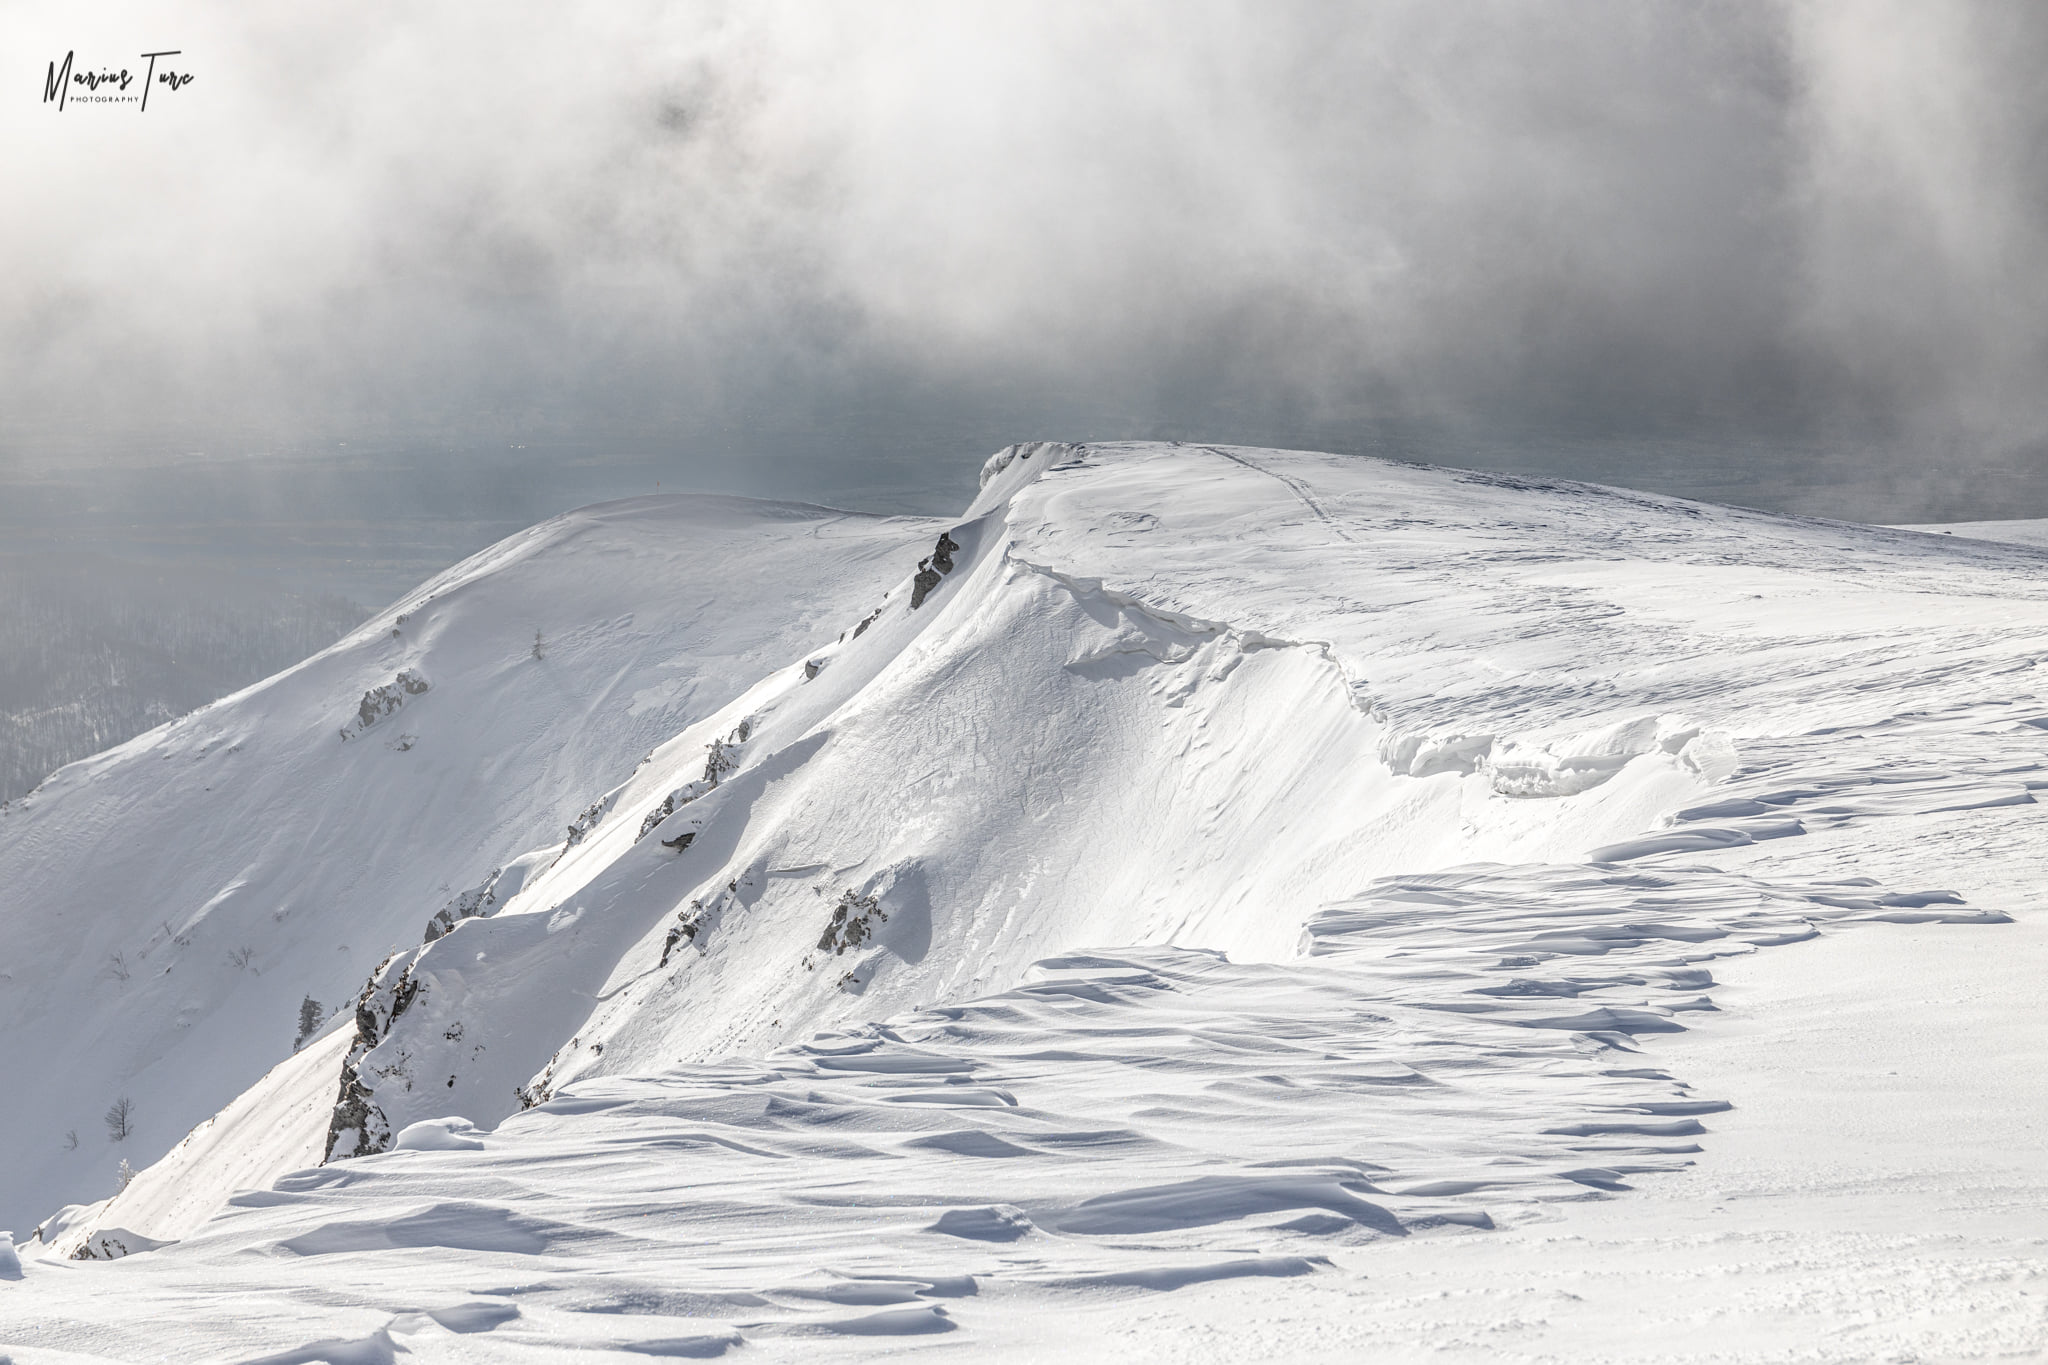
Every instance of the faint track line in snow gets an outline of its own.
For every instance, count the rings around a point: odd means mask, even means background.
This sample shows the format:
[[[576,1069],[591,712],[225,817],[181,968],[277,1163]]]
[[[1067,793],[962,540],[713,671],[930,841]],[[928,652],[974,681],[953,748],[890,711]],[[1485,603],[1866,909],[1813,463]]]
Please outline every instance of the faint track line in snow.
[[[1304,481],[1261,465],[1248,458],[1214,446],[1205,446],[1201,448],[1244,467],[1277,480],[1293,491],[1302,503],[1336,535],[1348,543],[1357,543],[1356,539],[1323,507]]]

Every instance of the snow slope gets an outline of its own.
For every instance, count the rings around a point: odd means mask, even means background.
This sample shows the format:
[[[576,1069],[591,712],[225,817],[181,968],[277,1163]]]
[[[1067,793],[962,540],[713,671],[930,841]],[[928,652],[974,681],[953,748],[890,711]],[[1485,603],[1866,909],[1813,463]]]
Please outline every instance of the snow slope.
[[[2005,520],[1911,525],[1899,529],[2048,548],[2048,520],[2036,519]]]
[[[416,946],[431,915],[532,845],[548,841],[654,746],[817,640],[894,578],[904,549],[929,533],[924,522],[730,498],[663,497],[608,504],[558,518],[505,541],[439,576],[338,644],[295,668],[59,773],[0,815],[0,1094],[0,1225],[30,1226],[57,1205],[110,1195],[120,1159],[144,1167],[291,1053],[302,998],[342,1011],[372,966],[394,948]],[[119,1096],[133,1100],[135,1132],[110,1145],[100,1115]]]
[[[1366,1264],[1488,1235],[1542,1257],[1543,1228],[1711,1159],[1729,1100],[1664,1062],[1663,1041],[1714,1027],[1717,964],[1841,933],[2010,934],[2043,870],[2035,790],[2048,785],[2048,556],[2030,548],[1760,514],[1581,485],[1287,452],[1118,444],[1016,447],[990,461],[978,502],[900,559],[894,584],[660,746],[561,840],[534,849],[501,905],[383,963],[320,1053],[335,1104],[316,1169],[318,1065],[280,1067],[112,1205],[44,1226],[0,1312],[0,1343],[22,1360],[151,1356],[217,1359],[544,1359],[571,1352],[709,1356],[743,1342],[770,1358],[897,1351],[914,1335],[935,1355],[1172,1341],[1194,1357],[1343,1355]],[[1628,1341],[1625,1326],[1600,1339],[1615,1359],[1710,1354],[1712,1342]],[[178,1244],[104,1264],[63,1259],[121,1238]],[[1982,1299],[1985,1314],[2023,1335],[2031,1307],[2019,1290]],[[1220,1331],[1212,1305],[1289,1324],[1273,1334]],[[212,1135],[271,1127],[268,1146]],[[95,1289],[117,1277],[121,1315]]]

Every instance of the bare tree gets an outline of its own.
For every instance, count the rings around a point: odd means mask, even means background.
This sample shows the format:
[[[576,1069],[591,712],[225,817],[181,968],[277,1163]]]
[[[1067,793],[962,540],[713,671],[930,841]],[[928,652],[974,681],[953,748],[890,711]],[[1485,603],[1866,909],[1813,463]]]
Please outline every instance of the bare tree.
[[[238,970],[249,968],[253,958],[253,949],[247,946],[240,946],[230,951],[227,961]]]
[[[117,980],[125,982],[130,979],[130,969],[123,952],[117,951],[110,954],[108,959],[109,969]]]
[[[532,657],[537,660],[544,659],[544,653],[546,642],[542,632],[536,629],[532,650]]]
[[[79,1144],[77,1132],[75,1129],[65,1132],[65,1151],[75,1151]]]
[[[130,1099],[124,1096],[116,1100],[103,1115],[110,1141],[121,1142],[132,1134],[132,1105]]]

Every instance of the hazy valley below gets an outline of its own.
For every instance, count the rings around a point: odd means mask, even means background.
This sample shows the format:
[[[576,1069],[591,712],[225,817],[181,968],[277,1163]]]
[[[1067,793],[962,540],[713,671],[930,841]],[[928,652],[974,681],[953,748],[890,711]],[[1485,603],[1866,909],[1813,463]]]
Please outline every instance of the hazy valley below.
[[[119,743],[289,666],[340,638],[369,614],[363,606],[340,595],[295,592],[208,568],[73,554],[0,554],[0,802],[23,796],[57,768]]]

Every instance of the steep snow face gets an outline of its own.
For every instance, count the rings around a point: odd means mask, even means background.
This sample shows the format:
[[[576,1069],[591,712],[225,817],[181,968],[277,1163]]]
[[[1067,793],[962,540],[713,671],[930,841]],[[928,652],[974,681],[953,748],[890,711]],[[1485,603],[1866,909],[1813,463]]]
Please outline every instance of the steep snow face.
[[[279,1350],[281,1358],[480,1358],[515,1349],[713,1355],[744,1341],[843,1357],[955,1332],[941,1357],[1190,1320],[1189,1286],[1258,1280],[1261,1303],[1297,1305],[1296,1356],[1330,1348],[1314,1329],[1370,1290],[1341,1271],[1405,1237],[1535,1224],[1696,1158],[1728,1103],[1657,1064],[1657,1042],[1714,1019],[1715,964],[1853,926],[1931,923],[1992,935],[2047,870],[2034,792],[2048,785],[2048,554],[2018,547],[1754,514],[1583,486],[1270,450],[1125,445],[1016,447],[995,457],[961,520],[921,528],[871,597],[656,749],[626,781],[568,804],[546,842],[516,858],[492,851],[432,940],[381,962],[352,1023],[316,1041],[343,1101],[316,1133],[306,1068],[282,1066],[113,1205],[47,1226],[0,1318],[8,1348],[53,1325],[116,1356],[141,1340],[90,1295],[99,1268],[50,1259],[98,1239],[183,1242],[123,1261],[128,1308],[232,1292],[232,1307],[182,1315],[192,1351]],[[201,1226],[169,1194],[249,1181],[248,1149],[206,1135],[258,1128],[277,1116],[268,1181]]]
[[[758,1050],[852,1018],[1015,987],[1040,958],[1092,944],[1174,944],[1266,959],[1290,957],[1311,910],[1386,874],[1561,846],[1577,853],[1639,831],[1655,814],[1704,790],[1700,723],[1595,704],[1558,756],[1530,740],[1512,790],[1582,798],[1529,804],[1504,798],[1500,773],[1462,782],[1473,762],[1419,782],[1384,759],[1392,731],[1361,684],[1367,668],[1333,647],[1348,619],[1289,617],[1299,560],[1333,538],[1320,518],[1290,530],[1297,492],[1214,452],[1037,448],[999,469],[978,503],[847,637],[792,664],[665,748],[602,804],[609,812],[492,920],[468,922],[386,970],[365,998],[363,1045],[337,1129],[336,1156],[381,1149],[407,1124],[453,1113],[489,1125],[576,1079]],[[1239,566],[1230,591],[1159,598],[1107,578],[1113,562],[1138,581],[1175,569],[1187,536],[1201,536]],[[1145,507],[1236,507],[1267,544],[1215,525],[1147,527]],[[1076,504],[1098,482],[1102,504]]]
[[[1253,959],[1289,957],[1316,909],[1383,877],[1477,861],[1622,860],[1665,852],[1739,848],[1806,832],[1786,800],[1713,805],[1707,789],[1737,771],[1743,744],[1818,727],[1879,721],[1906,695],[1935,712],[1981,695],[1984,672],[2032,678],[2042,637],[2029,554],[1602,490],[1307,455],[1190,447],[1035,447],[994,459],[981,499],[853,633],[778,673],[659,752],[609,803],[604,830],[571,846],[496,919],[469,923],[389,968],[373,999],[356,1096],[337,1154],[378,1149],[406,1124],[453,1113],[489,1125],[579,1079],[758,1051],[849,1020],[1016,987],[1037,960],[1096,944],[1173,944]],[[1907,650],[1889,626],[1905,602],[1933,616]],[[2033,799],[2005,782],[1986,801]],[[1649,827],[1683,808],[1678,829]]]
[[[418,944],[431,918],[494,912],[527,869],[514,862],[525,849],[554,840],[646,753],[812,643],[827,641],[899,574],[903,553],[937,532],[925,522],[717,497],[662,497],[602,505],[537,526],[450,570],[333,648],[285,673],[57,774],[0,815],[0,1093],[0,1224],[30,1225],[56,1205],[110,1195],[121,1159],[142,1168],[291,1052],[302,1000],[322,1001],[321,1017],[348,1009],[370,968],[390,952]],[[101,1113],[122,1096],[132,1100],[131,1136],[111,1144]],[[332,1065],[316,1085],[334,1090]]]

